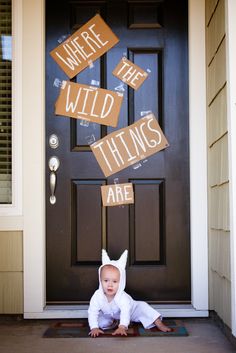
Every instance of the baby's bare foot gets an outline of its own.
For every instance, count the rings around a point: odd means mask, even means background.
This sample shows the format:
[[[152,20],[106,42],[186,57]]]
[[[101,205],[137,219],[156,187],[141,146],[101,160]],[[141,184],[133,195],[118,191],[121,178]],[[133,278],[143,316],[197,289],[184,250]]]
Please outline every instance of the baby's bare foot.
[[[172,330],[164,324],[160,319],[156,319],[158,320],[154,320],[156,321],[154,322],[158,329],[163,332],[169,332]]]

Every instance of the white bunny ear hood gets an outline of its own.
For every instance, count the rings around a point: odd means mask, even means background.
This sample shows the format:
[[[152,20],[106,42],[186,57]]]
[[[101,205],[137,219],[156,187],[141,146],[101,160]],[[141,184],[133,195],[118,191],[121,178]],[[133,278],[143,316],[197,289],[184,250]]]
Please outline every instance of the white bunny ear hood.
[[[114,300],[119,300],[120,295],[121,295],[125,288],[126,284],[126,271],[125,271],[128,253],[127,249],[124,251],[118,260],[110,260],[110,259],[106,251],[107,250],[102,249],[102,264],[99,269],[99,291],[103,293],[103,291],[101,281],[101,269],[106,265],[111,265],[115,267],[119,270],[120,274],[120,279],[119,288],[115,296]]]

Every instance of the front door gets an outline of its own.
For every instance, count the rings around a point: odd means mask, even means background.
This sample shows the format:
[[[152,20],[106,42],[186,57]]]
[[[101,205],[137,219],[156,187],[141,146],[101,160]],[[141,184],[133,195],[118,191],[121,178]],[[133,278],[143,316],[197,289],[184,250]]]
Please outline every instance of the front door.
[[[101,249],[106,248],[111,258],[117,259],[125,248],[129,250],[126,291],[136,299],[146,300],[151,303],[190,303],[189,192],[188,95],[187,0],[129,1],[125,0],[81,1],[63,0],[56,2],[46,0],[46,122],[47,140],[46,157],[47,163],[52,156],[57,157],[60,163],[56,176],[55,200],[52,196],[53,190],[52,182],[55,175],[51,175],[51,188],[49,168],[46,164],[46,200],[47,304],[65,303],[87,303],[98,285],[97,269],[100,264]],[[67,37],[96,14],[100,14],[120,40],[118,44],[76,76],[72,81],[84,84],[95,85],[111,90],[123,90],[124,98],[119,118],[118,129],[128,126],[150,111],[156,116],[169,143],[169,147],[136,165],[127,168],[107,178],[103,174],[89,146],[90,142],[104,137],[116,129],[92,123],[88,125],[83,121],[54,115],[55,103],[59,95],[60,81],[68,79],[48,53]],[[135,203],[130,205],[102,208],[100,186],[107,184],[133,182]],[[148,72],[149,76],[139,90],[135,91],[119,81],[112,72],[123,56],[127,58]],[[59,141],[57,145],[51,135],[56,135]]]

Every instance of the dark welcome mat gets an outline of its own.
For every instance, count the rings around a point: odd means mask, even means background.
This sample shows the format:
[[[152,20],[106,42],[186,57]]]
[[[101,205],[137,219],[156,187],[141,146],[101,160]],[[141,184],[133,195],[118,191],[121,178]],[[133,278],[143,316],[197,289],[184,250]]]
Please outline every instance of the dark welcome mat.
[[[64,321],[55,323],[50,326],[45,332],[43,336],[45,338],[89,338],[89,328],[86,319],[79,319],[72,322],[68,321]],[[144,329],[142,325],[134,323],[130,325],[128,331],[127,330],[128,336],[126,337],[157,337],[184,336],[188,336],[188,332],[181,322],[177,320],[162,320],[166,325],[171,328],[171,332],[163,332],[157,329],[158,328],[153,328],[148,330]],[[108,330],[103,334],[98,337],[109,337],[113,338],[122,336],[112,336],[113,330]]]

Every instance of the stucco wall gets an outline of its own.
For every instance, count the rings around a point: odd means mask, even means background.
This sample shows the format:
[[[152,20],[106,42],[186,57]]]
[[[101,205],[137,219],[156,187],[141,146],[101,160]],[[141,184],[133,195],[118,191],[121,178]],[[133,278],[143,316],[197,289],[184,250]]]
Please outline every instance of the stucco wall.
[[[228,164],[228,139],[227,116],[227,98],[226,93],[227,89],[226,70],[226,47],[225,24],[225,0],[206,0],[206,46],[207,68],[207,120],[208,142],[208,160],[209,210],[209,279],[210,309],[215,310],[226,324],[231,328],[231,286],[230,263],[230,237],[229,214],[229,187]]]
[[[19,314],[23,313],[23,253],[22,232],[18,231],[10,232],[6,231],[4,232],[0,232],[0,314]]]

